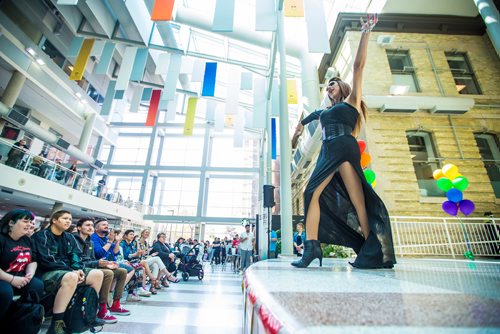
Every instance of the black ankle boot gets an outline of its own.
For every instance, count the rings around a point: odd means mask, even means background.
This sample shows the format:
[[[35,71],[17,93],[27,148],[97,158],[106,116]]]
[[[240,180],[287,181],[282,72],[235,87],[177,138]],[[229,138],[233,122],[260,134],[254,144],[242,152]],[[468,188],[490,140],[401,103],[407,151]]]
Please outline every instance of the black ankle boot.
[[[304,268],[308,267],[311,262],[318,257],[320,264],[320,268],[322,265],[322,259],[323,255],[319,240],[306,240],[304,243],[304,249],[303,256],[298,260],[291,263],[294,266],[300,268]]]
[[[358,255],[353,263],[349,262],[352,266],[357,268],[364,269],[390,269],[394,266],[392,262],[383,262],[383,255],[381,243],[373,231],[370,231],[368,238],[365,241]]]

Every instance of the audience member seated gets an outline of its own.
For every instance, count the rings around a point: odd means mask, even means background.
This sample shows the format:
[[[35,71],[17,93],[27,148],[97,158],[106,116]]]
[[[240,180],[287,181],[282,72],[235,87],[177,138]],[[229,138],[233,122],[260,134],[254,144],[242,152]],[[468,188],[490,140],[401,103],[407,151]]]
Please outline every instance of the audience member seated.
[[[34,276],[37,266],[36,257],[33,251],[33,247],[31,239],[27,236],[30,230],[35,217],[30,211],[21,209],[16,209],[5,214],[0,221],[0,319],[0,323],[5,324],[6,319],[4,318],[12,302],[14,295],[20,295],[23,299],[33,292],[41,299],[43,292],[43,284],[41,280]]]
[[[16,168],[21,168],[21,162],[25,156],[26,152],[30,150],[25,139],[21,139],[20,141],[16,142],[10,150],[7,155],[8,157],[5,163],[7,165]]]
[[[174,276],[170,274],[175,271],[175,256],[171,253],[169,248],[167,244],[165,244],[166,237],[165,233],[160,233],[157,235],[157,239],[155,243],[153,243],[152,252],[158,254],[159,259],[160,258],[167,269],[167,273],[161,284],[166,285],[170,282],[178,283],[180,280],[173,277]],[[164,282],[167,280],[168,282]]]
[[[161,289],[161,285],[168,287],[169,285],[167,280],[166,280],[168,272],[165,265],[162,261],[158,256],[159,253],[153,252],[148,240],[150,236],[150,229],[145,229],[141,231],[141,235],[139,239],[137,244],[137,248],[144,251],[144,255],[142,257],[147,263],[151,269],[155,280],[150,284],[156,289]]]
[[[110,261],[103,259],[96,260],[91,236],[94,232],[94,220],[91,218],[82,218],[76,224],[78,231],[73,234],[78,243],[81,252],[80,256],[86,268],[97,268],[102,271],[104,276],[102,286],[99,295],[99,313],[96,315],[106,323],[116,323],[117,319],[111,314],[122,315],[130,315],[129,311],[120,306],[120,300],[127,282],[133,275],[127,278],[127,270],[119,267],[118,263],[114,261]],[[110,310],[107,309],[107,301],[114,278],[116,280],[116,284],[113,295],[113,301]]]
[[[35,253],[38,264],[36,276],[41,278],[45,287],[45,292],[56,295],[53,308],[53,318],[47,333],[50,334],[66,334],[66,325],[64,321],[64,313],[68,304],[78,285],[83,284],[89,285],[99,294],[103,278],[102,271],[89,268],[85,268],[79,256],[78,246],[74,236],[64,231],[70,227],[72,219],[70,212],[62,210],[56,212],[51,216],[49,227],[34,234],[32,238],[34,245]]]

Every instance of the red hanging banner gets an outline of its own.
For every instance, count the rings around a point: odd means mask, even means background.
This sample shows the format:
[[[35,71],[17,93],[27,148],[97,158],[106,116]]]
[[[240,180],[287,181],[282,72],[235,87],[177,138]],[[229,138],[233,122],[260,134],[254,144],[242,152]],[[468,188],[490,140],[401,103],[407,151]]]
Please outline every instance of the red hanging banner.
[[[148,126],[154,126],[156,123],[157,116],[159,103],[161,95],[161,90],[153,90],[152,92],[147,118],[145,125]]]
[[[156,21],[168,21],[172,20],[172,16],[173,8],[175,0],[155,0],[154,6],[152,11],[151,20]]]

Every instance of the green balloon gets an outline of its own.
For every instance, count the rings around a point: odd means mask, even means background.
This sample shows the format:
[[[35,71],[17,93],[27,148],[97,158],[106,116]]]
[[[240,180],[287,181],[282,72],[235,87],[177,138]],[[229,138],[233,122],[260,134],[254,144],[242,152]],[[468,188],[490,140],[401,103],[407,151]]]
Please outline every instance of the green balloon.
[[[367,170],[364,170],[364,175],[366,179],[369,184],[372,184],[375,179],[376,179],[376,175],[373,170],[369,169],[365,169]]]
[[[438,188],[445,192],[446,192],[453,187],[453,185],[450,179],[443,177],[438,180],[437,183]]]
[[[466,177],[461,176],[459,177],[458,177],[453,180],[452,181],[453,187],[459,190],[463,191],[468,187],[469,183]]]

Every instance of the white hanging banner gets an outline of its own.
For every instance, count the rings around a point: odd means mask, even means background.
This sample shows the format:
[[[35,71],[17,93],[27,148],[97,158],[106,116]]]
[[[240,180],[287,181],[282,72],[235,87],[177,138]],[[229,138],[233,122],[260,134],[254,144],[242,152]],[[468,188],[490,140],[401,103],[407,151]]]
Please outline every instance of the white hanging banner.
[[[171,54],[169,66],[167,74],[165,81],[164,88],[161,100],[168,100],[170,101],[175,99],[177,83],[178,78],[181,64],[181,55],[177,54]]]
[[[308,42],[308,50],[312,53],[323,53],[327,54],[331,53],[329,39],[326,22],[323,1],[325,0],[308,0],[304,2],[305,17],[307,26]]]
[[[194,59],[190,57],[182,57],[182,61],[180,71],[181,74],[190,74],[193,72],[194,64]]]
[[[133,88],[133,93],[130,105],[130,112],[134,113],[138,112],[143,92],[143,88],[145,88],[141,85],[135,85],[134,90]]]
[[[254,99],[253,120],[253,128],[266,128],[266,78],[259,77],[254,79],[254,90],[253,88],[254,96],[253,94]]]
[[[256,18],[255,31],[276,31],[277,23],[277,16],[276,12],[275,1],[263,0],[256,0]]]
[[[191,82],[202,82],[204,77],[205,67],[206,61],[202,60],[196,60],[194,63],[192,75],[191,80]]]
[[[90,53],[90,56],[93,56],[97,58],[98,59],[100,59],[106,42],[101,40],[96,40]]]
[[[242,113],[243,112],[241,112],[234,116],[234,123],[233,127],[234,131],[233,140],[233,147],[238,148],[244,147],[243,146],[243,139],[244,121],[244,117]]]
[[[273,82],[271,96],[271,117],[279,117],[280,112],[279,107],[279,86],[278,79],[273,79]]]
[[[223,132],[224,128],[224,108],[219,104],[216,109],[215,112],[215,132]]]
[[[156,65],[155,74],[157,75],[161,75],[161,74],[165,75],[167,73],[169,66],[170,58],[170,54],[166,53],[162,53],[158,56],[158,60]]]
[[[253,123],[254,125],[253,116],[253,112],[250,111],[245,109],[242,109],[241,112],[243,112],[244,116],[244,127],[249,128],[254,128]]]
[[[208,121],[213,122],[215,119],[215,111],[217,106],[217,102],[214,100],[209,99],[208,101],[207,99],[206,114],[206,121]]]
[[[137,50],[137,47],[126,47],[120,68],[115,88],[115,90],[128,90],[129,82],[133,67]]]
[[[232,66],[228,70],[228,81],[226,89],[226,114],[229,115],[238,113],[239,105],[239,94],[240,80],[241,78],[239,68]]]
[[[253,73],[249,72],[242,72],[241,75],[241,82],[240,89],[243,90],[252,90],[253,86]]]
[[[234,14],[235,4],[235,0],[216,0],[216,5],[213,20],[212,31],[223,32],[233,32]]]
[[[166,116],[166,121],[174,121],[175,119],[177,107],[178,99],[179,94],[176,94],[175,98],[172,100],[168,101],[167,111]]]

